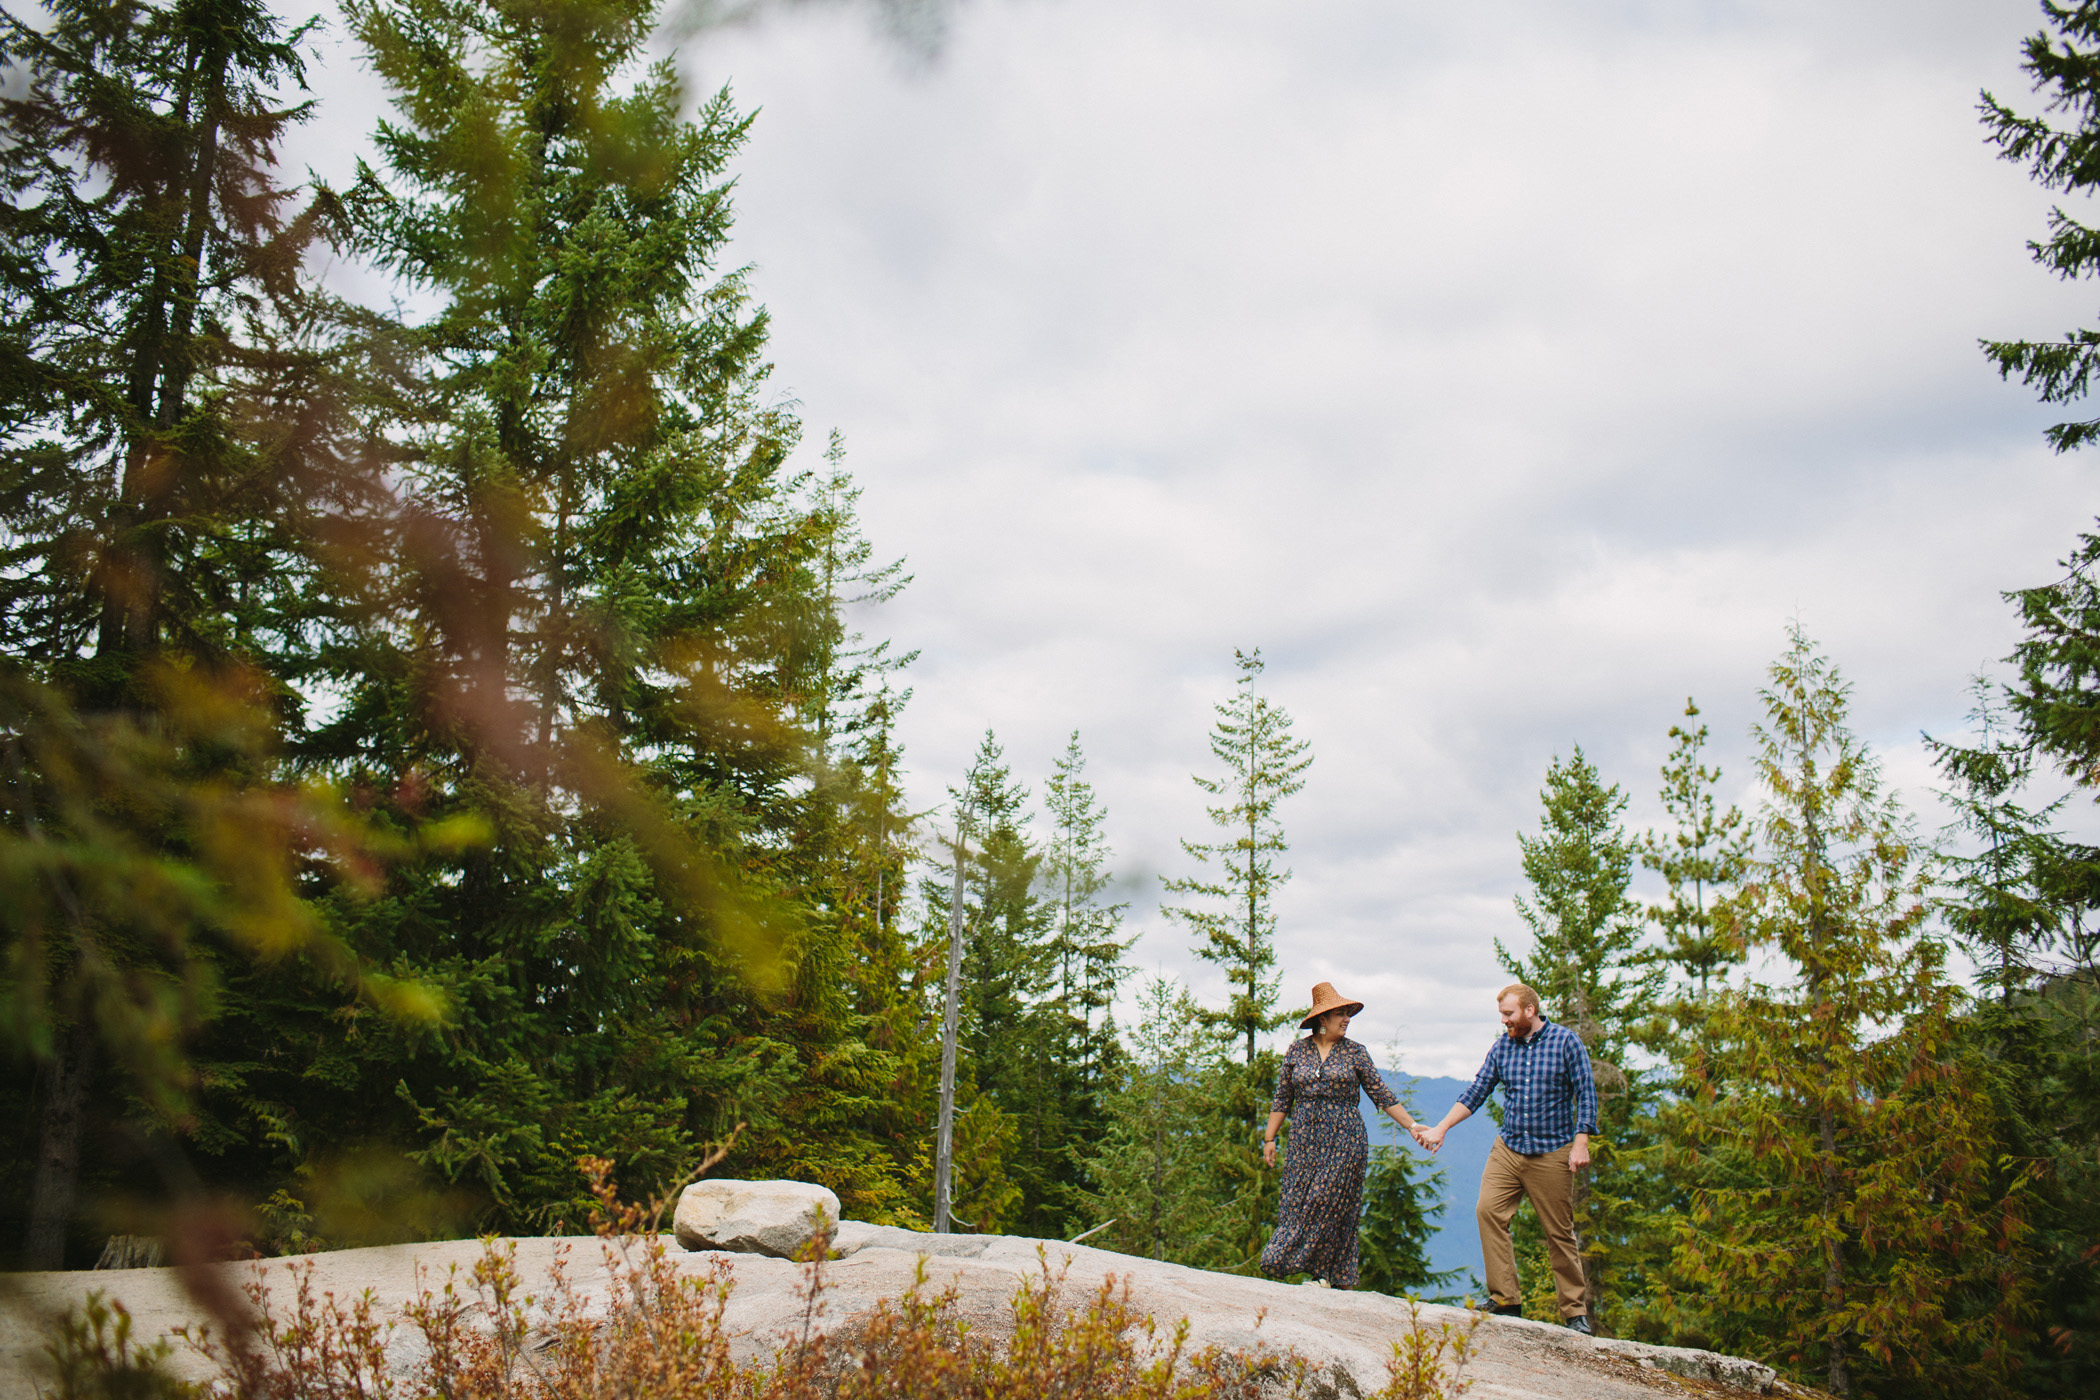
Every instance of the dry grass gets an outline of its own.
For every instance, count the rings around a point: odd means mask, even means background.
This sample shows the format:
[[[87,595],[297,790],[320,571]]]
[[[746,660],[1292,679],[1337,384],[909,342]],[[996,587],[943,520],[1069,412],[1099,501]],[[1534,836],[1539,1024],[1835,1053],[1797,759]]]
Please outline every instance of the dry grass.
[[[929,1290],[923,1269],[904,1295],[833,1327],[823,1327],[826,1240],[819,1236],[804,1262],[800,1313],[789,1338],[766,1362],[738,1362],[722,1321],[734,1282],[720,1260],[695,1278],[668,1256],[652,1214],[617,1202],[602,1162],[588,1162],[602,1209],[595,1226],[615,1285],[609,1306],[591,1309],[567,1276],[567,1253],[558,1253],[545,1296],[525,1295],[510,1244],[489,1240],[467,1279],[424,1284],[398,1320],[385,1318],[370,1293],[347,1301],[313,1291],[311,1265],[293,1268],[293,1296],[276,1300],[258,1277],[244,1289],[259,1325],[226,1309],[214,1321],[179,1334],[212,1363],[213,1378],[197,1386],[178,1382],[166,1371],[167,1347],[137,1347],[122,1308],[91,1298],[86,1313],[66,1320],[47,1343],[56,1383],[44,1392],[58,1400],[699,1400],[1293,1400],[1307,1389],[1306,1360],[1283,1349],[1190,1350],[1186,1320],[1164,1332],[1132,1305],[1127,1284],[1112,1277],[1091,1293],[1068,1302],[1066,1276],[1045,1264],[1011,1298],[1012,1336],[1001,1341],[976,1335],[960,1320],[958,1292]],[[1393,1348],[1387,1386],[1364,1400],[1444,1400],[1461,1394],[1481,1317],[1430,1329],[1411,1309],[1411,1328]],[[413,1331],[420,1348],[393,1347],[399,1328]],[[396,1363],[403,1350],[422,1353],[414,1363]]]

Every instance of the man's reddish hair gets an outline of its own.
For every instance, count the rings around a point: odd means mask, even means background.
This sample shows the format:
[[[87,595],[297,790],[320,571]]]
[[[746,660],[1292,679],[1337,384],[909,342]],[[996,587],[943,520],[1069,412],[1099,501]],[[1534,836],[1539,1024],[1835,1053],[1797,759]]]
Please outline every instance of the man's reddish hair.
[[[1521,1007],[1537,1012],[1540,1006],[1539,994],[1529,986],[1521,983],[1513,983],[1501,990],[1496,998],[1498,1005],[1500,1001],[1513,995],[1517,997]]]

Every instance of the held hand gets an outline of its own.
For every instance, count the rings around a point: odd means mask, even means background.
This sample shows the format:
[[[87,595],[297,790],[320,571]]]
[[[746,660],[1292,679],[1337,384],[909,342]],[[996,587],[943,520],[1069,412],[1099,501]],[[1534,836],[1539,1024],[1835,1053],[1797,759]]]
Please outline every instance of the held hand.
[[[1568,1162],[1568,1167],[1571,1173],[1579,1172],[1590,1164],[1590,1155],[1586,1142],[1579,1138],[1571,1146]]]
[[[1439,1151],[1445,1132],[1444,1127],[1420,1128],[1416,1135],[1418,1142],[1426,1149],[1433,1154]]]
[[[1273,1168],[1276,1164],[1276,1143],[1272,1140],[1265,1140],[1262,1149],[1262,1153],[1264,1165]]]

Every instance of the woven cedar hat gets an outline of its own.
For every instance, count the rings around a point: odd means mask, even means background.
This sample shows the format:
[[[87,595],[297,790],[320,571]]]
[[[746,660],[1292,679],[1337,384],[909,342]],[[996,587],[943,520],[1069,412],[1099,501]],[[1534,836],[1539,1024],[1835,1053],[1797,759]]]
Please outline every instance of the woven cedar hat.
[[[1344,999],[1329,982],[1322,982],[1315,985],[1312,992],[1313,1004],[1311,1010],[1299,1024],[1301,1029],[1312,1029],[1319,1017],[1336,1010],[1346,1010],[1352,1017],[1364,1010],[1364,1003]]]

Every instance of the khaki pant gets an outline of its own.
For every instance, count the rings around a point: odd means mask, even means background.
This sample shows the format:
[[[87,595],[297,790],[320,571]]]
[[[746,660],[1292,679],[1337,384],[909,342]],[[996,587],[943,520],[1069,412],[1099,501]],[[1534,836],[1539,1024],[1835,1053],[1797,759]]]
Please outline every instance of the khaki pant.
[[[1560,1312],[1564,1319],[1587,1313],[1584,1277],[1572,1216],[1572,1174],[1568,1169],[1569,1147],[1537,1155],[1518,1155],[1497,1137],[1483,1173],[1476,1215],[1482,1243],[1488,1292],[1496,1305],[1517,1304],[1521,1299],[1511,1228],[1520,1201],[1529,1198],[1543,1227],[1555,1277]]]

